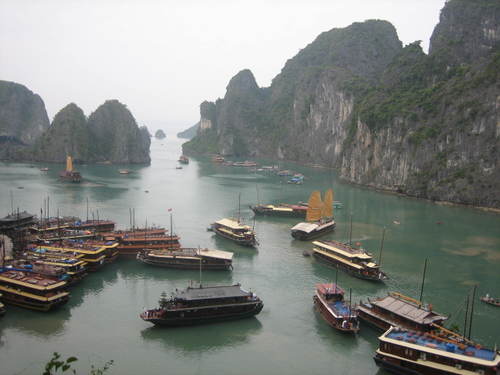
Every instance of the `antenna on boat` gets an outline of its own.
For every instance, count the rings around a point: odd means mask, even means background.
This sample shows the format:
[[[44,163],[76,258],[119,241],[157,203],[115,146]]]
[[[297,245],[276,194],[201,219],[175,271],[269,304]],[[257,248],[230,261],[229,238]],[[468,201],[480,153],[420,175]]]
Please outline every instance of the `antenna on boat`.
[[[349,314],[352,314],[351,308],[352,292],[352,288],[349,288]]]
[[[428,258],[425,258],[424,267],[423,275],[422,280],[421,287],[420,296],[419,300],[422,305],[422,300],[424,288],[425,279],[427,266]]]
[[[50,219],[50,198],[51,197],[47,196],[47,219],[51,220]]]
[[[88,196],[86,199],[86,220],[88,223],[89,217],[89,205]]]
[[[378,261],[379,266],[381,265],[381,261],[382,257],[383,248],[385,236],[386,227],[384,225],[383,230],[382,237],[381,241],[379,257],[379,263]]]
[[[471,337],[472,325],[473,320],[474,302],[477,286],[478,285],[474,285],[473,290],[473,292],[471,302],[471,310],[470,314],[468,338],[470,341]]]
[[[13,194],[12,190],[10,190],[10,194],[11,206],[11,214],[14,214],[13,203]]]
[[[97,224],[99,224],[99,210],[98,209],[96,210],[97,216]]]
[[[259,188],[257,183],[256,185],[257,201],[257,202],[260,206],[260,201]]]

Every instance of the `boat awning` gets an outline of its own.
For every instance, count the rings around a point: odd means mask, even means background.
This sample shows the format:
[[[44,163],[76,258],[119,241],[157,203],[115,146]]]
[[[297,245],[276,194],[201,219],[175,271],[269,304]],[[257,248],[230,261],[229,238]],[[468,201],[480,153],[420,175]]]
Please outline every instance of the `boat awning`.
[[[201,255],[206,257],[222,259],[227,260],[232,260],[233,256],[232,252],[223,251],[214,249],[199,249],[198,252]]]
[[[318,224],[314,223],[310,223],[302,222],[303,223],[299,223],[290,229],[293,231],[301,231],[307,233],[309,233],[318,228]]]
[[[396,298],[390,295],[376,301],[370,301],[373,305],[390,312],[403,317],[418,324],[429,324],[435,321],[439,321],[447,319],[447,317],[439,315],[431,311],[418,306],[402,299]]]
[[[346,259],[344,259],[329,252],[324,251],[319,248],[316,247],[312,250],[316,253],[318,253],[324,255],[325,257],[330,258],[347,265],[358,270],[364,269],[363,268],[363,267],[350,261]]]
[[[345,257],[352,258],[356,258],[364,260],[371,260],[372,256],[364,252],[364,251],[352,248],[348,248],[348,245],[339,242],[333,241],[325,242],[327,241],[314,241],[313,244],[317,246],[334,252]],[[346,250],[342,249],[343,246]]]
[[[218,221],[216,221],[216,224],[230,228],[234,230],[246,230],[250,229],[250,227],[245,225],[242,225],[235,220],[225,218]]]
[[[280,207],[272,206],[270,207],[274,210],[272,211],[287,212],[293,212],[293,209],[292,208],[284,207]]]
[[[236,284],[237,285],[225,286],[203,287],[196,288],[189,287],[185,290],[177,291],[175,297],[181,299],[189,301],[192,300],[204,300],[225,298],[240,297],[244,297],[251,296],[252,293],[245,291],[241,289],[240,285]]]

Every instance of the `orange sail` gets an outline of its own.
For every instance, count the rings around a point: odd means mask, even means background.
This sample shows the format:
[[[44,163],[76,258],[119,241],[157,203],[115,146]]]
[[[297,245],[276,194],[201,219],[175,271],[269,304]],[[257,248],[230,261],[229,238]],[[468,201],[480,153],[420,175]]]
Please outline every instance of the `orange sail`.
[[[332,218],[333,216],[333,191],[332,189],[328,189],[325,194],[324,201],[322,209],[322,217],[325,218]]]
[[[321,220],[322,212],[323,203],[321,199],[321,193],[318,191],[313,191],[309,199],[308,203],[308,207],[306,215],[306,221],[312,222]]]
[[[72,172],[73,170],[73,165],[71,156],[67,156],[66,163],[66,171],[68,172]]]

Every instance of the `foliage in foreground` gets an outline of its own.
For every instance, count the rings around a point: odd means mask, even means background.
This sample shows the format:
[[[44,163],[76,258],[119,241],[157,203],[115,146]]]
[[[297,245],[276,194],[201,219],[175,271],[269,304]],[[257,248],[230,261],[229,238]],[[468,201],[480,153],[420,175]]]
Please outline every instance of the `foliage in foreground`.
[[[42,375],[53,375],[70,371],[72,374],[77,374],[76,370],[71,367],[71,363],[75,362],[79,359],[73,356],[66,359],[66,360],[62,359],[60,353],[54,352],[52,357],[49,362],[45,366],[45,370]],[[111,361],[106,362],[102,368],[91,365],[91,369],[88,375],[102,375],[113,365],[114,361],[110,360]]]

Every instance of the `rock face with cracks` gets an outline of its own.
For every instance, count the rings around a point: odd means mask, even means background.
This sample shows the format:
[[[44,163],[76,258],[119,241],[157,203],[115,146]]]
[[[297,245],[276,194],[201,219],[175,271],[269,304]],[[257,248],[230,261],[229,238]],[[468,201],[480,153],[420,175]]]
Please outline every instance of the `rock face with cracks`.
[[[500,131],[500,2],[491,0],[450,0],[446,4],[432,36],[429,55],[424,53],[418,41],[403,47],[392,25],[384,21],[372,20],[323,33],[286,63],[280,74],[274,78],[270,87],[259,88],[250,70],[243,70],[230,80],[225,97],[214,102],[203,102],[200,108],[201,118],[197,136],[183,145],[185,153],[220,153],[228,155],[266,157],[318,164],[336,168],[342,178],[351,182],[429,199],[500,208],[500,171],[498,154]]]

